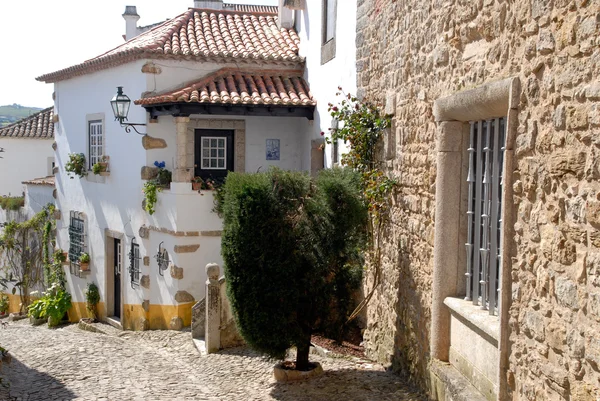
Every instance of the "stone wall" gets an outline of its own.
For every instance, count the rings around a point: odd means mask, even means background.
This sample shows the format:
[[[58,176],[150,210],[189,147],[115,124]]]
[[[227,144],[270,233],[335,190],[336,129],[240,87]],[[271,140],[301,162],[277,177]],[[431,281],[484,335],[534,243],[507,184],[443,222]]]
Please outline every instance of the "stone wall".
[[[434,223],[436,125],[432,113],[433,100],[507,77],[519,77],[522,89],[515,152],[515,168],[508,182],[514,190],[514,238],[504,238],[512,253],[512,289],[513,300],[510,309],[510,350],[508,380],[513,400],[595,400],[600,394],[600,225],[600,35],[600,2],[588,0],[527,0],[521,1],[489,0],[358,0],[357,33],[358,95],[378,103],[396,114],[386,144],[387,167],[401,182],[385,237],[382,282],[369,306],[365,343],[368,355],[407,373],[425,389],[428,377]]]

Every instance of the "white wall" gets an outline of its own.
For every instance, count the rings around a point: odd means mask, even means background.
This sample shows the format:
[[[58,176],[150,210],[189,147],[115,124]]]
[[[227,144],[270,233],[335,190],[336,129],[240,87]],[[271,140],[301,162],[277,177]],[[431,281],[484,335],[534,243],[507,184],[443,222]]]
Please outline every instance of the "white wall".
[[[315,112],[315,121],[311,131],[311,138],[320,138],[320,132],[328,133],[331,126],[331,117],[328,111],[328,103],[338,103],[336,93],[341,86],[346,93],[356,94],[356,17],[357,5],[356,0],[338,0],[337,5],[336,44],[336,57],[321,66],[322,19],[322,0],[308,0],[306,9],[295,13],[297,19],[295,25],[301,40],[300,55],[306,58],[306,65],[305,78],[309,84],[312,95],[317,101],[317,108]],[[331,144],[325,148],[325,156],[326,166],[331,167]],[[344,148],[340,145],[340,154]]]
[[[25,184],[25,203],[24,207],[29,219],[42,210],[48,203],[54,204],[55,202],[53,195],[54,186],[48,185],[41,185]]]
[[[123,249],[123,303],[141,303],[144,298],[140,292],[132,291],[127,280],[127,254],[130,248],[130,239],[134,236],[138,237],[138,230],[145,220],[145,212],[141,209],[142,195],[142,182],[140,178],[140,169],[145,163],[145,151],[141,144],[141,137],[133,132],[128,134],[114,119],[109,102],[116,92],[116,86],[125,86],[124,92],[133,100],[139,98],[146,89],[146,76],[141,72],[143,60],[56,83],[55,113],[59,116],[59,122],[56,126],[55,137],[58,146],[56,155],[59,172],[56,176],[56,188],[58,193],[57,206],[62,212],[62,220],[57,223],[58,246],[65,250],[69,248],[68,228],[70,211],[79,211],[85,214],[88,252],[92,258],[90,275],[80,278],[69,274],[67,266],[66,273],[74,301],[83,303],[85,287],[89,281],[97,282],[103,302],[106,298],[105,229],[125,234],[126,238]],[[86,178],[70,178],[63,169],[70,153],[88,153],[86,115],[104,113],[104,131],[105,143],[104,154],[110,156],[110,177],[96,177],[90,171]],[[146,113],[141,107],[131,107],[128,121],[141,123],[146,122]],[[143,242],[138,239],[141,254],[146,255]]]
[[[40,139],[12,138],[0,137],[0,148],[4,148],[4,152],[0,154],[0,192],[0,196],[22,196],[24,191],[24,186],[21,182],[37,178],[44,177],[52,174],[51,167],[48,160],[54,158],[54,152],[52,148],[53,139]]]

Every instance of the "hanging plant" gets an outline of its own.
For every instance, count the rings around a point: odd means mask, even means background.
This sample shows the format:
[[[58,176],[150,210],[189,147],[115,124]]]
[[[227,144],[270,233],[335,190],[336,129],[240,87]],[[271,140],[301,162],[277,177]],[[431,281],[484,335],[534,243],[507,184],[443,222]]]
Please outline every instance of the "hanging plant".
[[[78,175],[80,179],[87,175],[86,166],[86,159],[84,153],[70,153],[68,162],[65,165],[65,171],[67,172],[71,179],[74,179],[73,175]]]
[[[168,188],[171,182],[172,177],[172,173],[165,168],[165,162],[154,161],[154,166],[158,168],[157,177],[146,182],[143,187],[143,192],[145,196],[144,209],[151,215],[153,215],[155,211],[155,207],[157,200],[157,193],[162,192],[163,188]]]

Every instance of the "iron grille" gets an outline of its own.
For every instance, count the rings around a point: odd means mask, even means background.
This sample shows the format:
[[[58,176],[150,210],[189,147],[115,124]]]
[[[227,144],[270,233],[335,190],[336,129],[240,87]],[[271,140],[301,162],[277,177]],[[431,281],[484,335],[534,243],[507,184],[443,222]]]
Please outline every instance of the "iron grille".
[[[503,183],[502,173],[506,138],[504,117],[482,121],[472,122],[470,126],[469,167],[467,180],[468,184],[468,227],[466,248],[467,256],[467,289],[466,300],[472,300],[474,305],[480,305],[482,309],[489,309],[490,315],[497,315],[499,306],[498,297],[500,289],[499,282],[501,263],[501,222],[502,205],[501,198]]]
[[[155,256],[156,262],[157,260],[159,270],[159,274],[160,276],[164,276],[164,272],[167,268],[169,263],[169,255],[166,249],[163,248],[163,243],[162,241],[159,245],[158,251],[156,255]]]
[[[134,237],[132,240],[131,248],[129,254],[129,271],[132,289],[139,285],[140,269],[140,255],[139,246],[136,242]]]
[[[85,250],[85,241],[84,220],[78,212],[70,211],[69,238],[69,253],[68,251],[70,269],[70,273],[77,276],[80,276],[80,264],[79,259],[81,255]]]

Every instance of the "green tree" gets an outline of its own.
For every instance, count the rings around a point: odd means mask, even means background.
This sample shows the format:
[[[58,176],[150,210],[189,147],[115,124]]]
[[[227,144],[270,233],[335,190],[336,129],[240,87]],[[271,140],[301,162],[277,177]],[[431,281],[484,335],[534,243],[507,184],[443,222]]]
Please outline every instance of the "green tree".
[[[253,348],[281,358],[292,345],[297,347],[296,368],[307,371],[311,335],[316,324],[327,316],[327,312],[335,293],[335,283],[349,266],[360,264],[358,245],[365,237],[367,209],[358,186],[359,179],[353,171],[337,169],[323,174],[315,182],[306,174],[272,169],[265,173],[253,174],[230,173],[218,197],[218,207],[224,219],[222,246],[229,296],[240,333]]]

